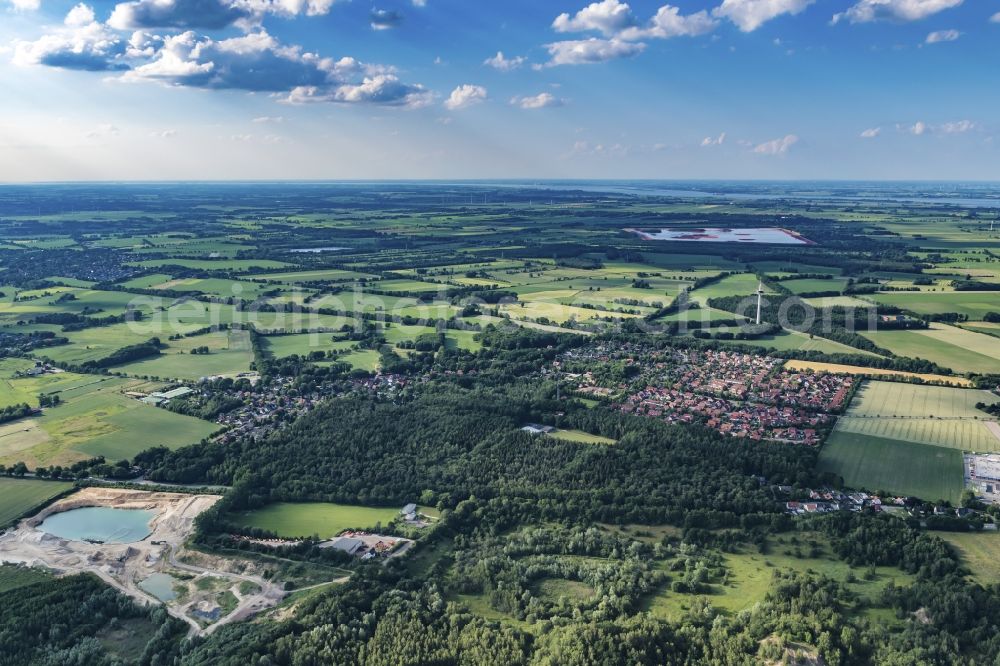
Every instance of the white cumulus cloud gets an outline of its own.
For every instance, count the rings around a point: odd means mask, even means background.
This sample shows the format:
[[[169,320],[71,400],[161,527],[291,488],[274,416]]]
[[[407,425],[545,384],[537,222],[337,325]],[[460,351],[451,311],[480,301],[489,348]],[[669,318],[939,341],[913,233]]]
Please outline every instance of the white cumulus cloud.
[[[958,30],[949,29],[947,30],[942,30],[934,31],[928,34],[924,43],[931,44],[954,41],[958,40],[961,34]]]
[[[571,40],[552,43],[545,46],[550,56],[549,66],[590,64],[606,62],[614,59],[635,56],[642,52],[646,47],[644,43],[638,43],[615,39],[606,40],[594,38],[582,40]]]
[[[942,133],[949,134],[954,134],[965,133],[976,129],[977,124],[969,120],[960,120],[956,121],[943,123],[939,128]]]
[[[796,135],[790,134],[780,138],[772,140],[756,145],[753,150],[754,153],[766,155],[782,155],[788,152],[791,147],[798,142],[799,138]]]
[[[722,4],[713,10],[713,15],[720,18],[726,18],[736,25],[742,32],[752,32],[768,21],[785,14],[795,15],[801,12],[814,2],[814,0],[723,0]]]
[[[598,31],[609,37],[635,24],[635,18],[632,13],[629,5],[618,0],[603,0],[592,3],[572,16],[567,13],[560,14],[551,25],[558,32],[575,32]]]
[[[624,39],[634,40],[639,39],[666,39],[682,36],[699,36],[713,31],[719,23],[704,10],[685,16],[680,14],[679,8],[669,5],[664,5],[657,12],[647,25],[642,27],[636,26],[627,28],[621,32],[619,36]]]
[[[515,96],[510,100],[510,104],[528,110],[562,106],[564,101],[547,92],[543,92],[533,96]]]
[[[860,138],[870,139],[875,138],[879,136],[881,132],[881,128],[879,127],[864,129],[860,134]]]
[[[96,21],[93,9],[82,3],[73,7],[65,17],[63,27],[58,28],[34,41],[15,41],[13,62],[20,66],[41,65],[58,68],[89,71],[110,71],[128,69],[128,65],[121,61],[126,49],[125,43],[104,25]]]
[[[844,12],[835,14],[831,21],[836,24],[844,19],[852,23],[864,23],[881,20],[885,20],[906,22],[920,20],[942,11],[956,7],[962,4],[963,0],[860,0]]]
[[[483,64],[492,67],[497,70],[507,72],[512,71],[521,67],[525,64],[526,58],[522,56],[516,56],[511,58],[507,58],[502,51],[498,51],[496,55],[485,60]]]
[[[706,137],[702,140],[701,145],[703,147],[719,146],[723,144],[726,138],[726,132],[722,132],[716,137]]]
[[[448,99],[444,102],[444,106],[450,110],[459,110],[482,102],[487,99],[488,94],[486,88],[477,85],[465,84],[457,87],[453,90]]]
[[[21,12],[36,11],[40,8],[41,4],[40,0],[10,0],[11,4],[15,10]]]
[[[243,6],[238,6],[222,0],[137,0],[117,4],[107,22],[111,27],[122,30],[157,28],[188,29],[194,28],[207,29],[220,29],[251,16],[251,12]]]

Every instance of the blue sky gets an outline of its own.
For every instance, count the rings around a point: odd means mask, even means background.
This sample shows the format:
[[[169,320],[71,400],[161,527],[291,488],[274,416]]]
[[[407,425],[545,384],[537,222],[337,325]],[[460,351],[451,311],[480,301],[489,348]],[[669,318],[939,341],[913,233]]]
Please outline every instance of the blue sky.
[[[0,0],[0,181],[119,179],[619,178],[1000,179],[1000,93],[1000,0],[675,0],[676,5],[641,0],[586,2],[511,0],[154,0],[71,2],[60,0]]]

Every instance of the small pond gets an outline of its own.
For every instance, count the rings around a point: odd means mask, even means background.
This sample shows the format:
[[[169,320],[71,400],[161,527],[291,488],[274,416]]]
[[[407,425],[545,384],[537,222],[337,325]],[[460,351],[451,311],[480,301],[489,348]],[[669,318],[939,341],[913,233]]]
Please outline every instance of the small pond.
[[[150,523],[157,513],[151,510],[121,509],[106,507],[84,507],[54,514],[46,518],[38,528],[43,531],[63,539],[113,544],[123,544],[141,541],[151,534]]]
[[[139,587],[163,602],[168,602],[174,600],[177,595],[174,589],[174,585],[177,581],[171,575],[164,573],[154,573],[139,583]]]

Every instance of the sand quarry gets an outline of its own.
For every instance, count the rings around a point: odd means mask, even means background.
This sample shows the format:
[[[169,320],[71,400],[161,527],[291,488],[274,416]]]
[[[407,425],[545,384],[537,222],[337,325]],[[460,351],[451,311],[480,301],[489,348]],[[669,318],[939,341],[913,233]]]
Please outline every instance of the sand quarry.
[[[91,573],[141,603],[158,604],[164,603],[139,584],[155,574],[167,574],[173,578],[171,599],[164,604],[170,613],[188,623],[192,634],[210,633],[222,625],[245,618],[275,605],[286,595],[282,585],[265,579],[248,567],[233,560],[197,554],[197,565],[186,560],[183,544],[192,531],[195,517],[219,500],[220,496],[184,494],[92,487],[83,489],[54,503],[0,536],[0,561],[50,569],[58,574]],[[37,527],[52,514],[85,507],[152,510],[156,514],[150,523],[152,533],[141,541],[125,544],[104,544],[64,539],[42,531]]]

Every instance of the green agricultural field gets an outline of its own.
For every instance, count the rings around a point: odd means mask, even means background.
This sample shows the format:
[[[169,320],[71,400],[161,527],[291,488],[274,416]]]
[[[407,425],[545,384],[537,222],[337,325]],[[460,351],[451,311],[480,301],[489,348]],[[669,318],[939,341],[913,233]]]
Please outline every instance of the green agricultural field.
[[[840,292],[846,287],[847,279],[843,278],[825,279],[793,279],[780,282],[780,284],[795,294],[833,291]]]
[[[131,264],[145,268],[157,268],[165,266],[178,266],[186,268],[201,270],[243,272],[251,272],[261,269],[274,269],[292,267],[293,265],[285,262],[260,259],[192,259],[164,258],[141,261]]]
[[[616,440],[598,435],[594,435],[581,430],[573,429],[558,429],[548,434],[551,437],[560,440],[577,443],[588,444],[611,445],[615,444]]]
[[[66,373],[61,378],[67,384],[51,387],[47,392],[58,394],[63,402],[59,406],[45,409],[41,416],[22,419],[0,425],[0,463],[9,464],[24,460],[29,466],[64,464],[100,455],[112,460],[130,458],[136,453],[152,446],[162,445],[173,448],[195,443],[219,429],[215,424],[146,405],[125,395],[124,391],[138,388],[134,381],[107,376],[91,376]]]
[[[248,275],[247,279],[252,280],[275,281],[290,284],[295,284],[309,282],[341,282],[357,280],[363,278],[370,279],[378,277],[370,274],[352,271],[333,269],[317,270]]]
[[[151,339],[162,335],[160,326],[152,321],[147,322],[114,324],[110,326],[89,328],[67,333],[58,333],[69,339],[70,344],[39,349],[34,352],[37,356],[50,359],[56,362],[64,362],[74,364],[81,364],[88,361],[96,361],[107,357],[117,350],[127,346],[141,344]]]
[[[835,429],[820,451],[818,468],[822,472],[828,472],[842,476],[847,487],[864,488],[920,497],[929,501],[944,499],[955,503],[959,502],[963,488],[963,458],[960,450],[844,432]]]
[[[1000,402],[1000,398],[986,391],[968,389],[877,381],[866,381],[857,391],[846,416],[857,417],[955,418],[988,418],[985,413],[977,409],[975,405],[980,402],[991,404]]]
[[[975,322],[973,323],[961,324],[961,328],[978,333],[988,335],[995,337],[1000,337],[1000,323],[984,322]]]
[[[860,333],[880,347],[890,350],[896,355],[928,360],[959,373],[969,372],[982,373],[1000,373],[1000,347],[991,336],[961,330],[955,327],[945,327],[939,324],[934,324],[934,331],[906,330],[883,330]],[[966,347],[966,343],[972,343],[974,348]]]
[[[874,354],[834,341],[819,337],[811,337],[807,334],[790,330],[784,330],[776,334],[764,336],[751,340],[735,340],[727,341],[728,343],[753,346],[768,349],[775,349],[779,351],[799,350],[806,351],[817,351],[825,353],[834,353],[868,355],[874,356]]]
[[[710,299],[731,296],[749,296],[757,292],[760,282],[758,277],[752,273],[740,273],[723,278],[719,281],[694,290],[690,292],[691,299],[703,305]],[[775,293],[765,285],[764,290],[767,295]]]
[[[260,338],[262,348],[270,356],[276,359],[285,358],[293,355],[306,356],[315,351],[325,352],[330,350],[343,351],[349,350],[357,345],[355,341],[343,340],[337,335],[330,333],[306,333],[302,334],[279,335]]]
[[[966,316],[971,320],[981,320],[987,312],[1000,312],[1000,291],[992,292],[906,292],[877,294],[867,297],[881,304],[890,305],[921,315],[955,312]]]
[[[644,608],[655,617],[677,622],[691,609],[698,598],[705,598],[711,605],[727,614],[737,613],[763,600],[772,586],[773,576],[777,570],[812,571],[843,582],[861,597],[878,608],[880,593],[890,582],[898,586],[910,584],[915,578],[898,569],[891,567],[876,567],[874,580],[866,578],[864,570],[855,569],[836,556],[826,538],[816,533],[793,532],[785,535],[769,537],[764,554],[745,546],[740,552],[724,554],[724,564],[729,573],[727,581],[712,583],[710,592],[704,596],[676,593],[665,589],[645,599]],[[846,583],[850,574],[854,574],[854,582]]]
[[[166,290],[178,292],[199,292],[224,298],[235,297],[246,299],[254,299],[260,296],[262,292],[269,290],[268,286],[260,283],[241,280],[233,280],[221,278],[185,278],[169,280],[151,287],[158,290]]]
[[[961,419],[891,418],[856,418],[845,416],[839,419],[836,427],[837,431],[951,448],[967,451],[984,452],[1000,452],[1000,440],[987,427],[984,421]]]
[[[14,479],[0,476],[0,527],[6,526],[28,512],[53,498],[71,489],[74,484],[66,482],[45,481],[30,479]],[[4,584],[0,579],[0,588]]]
[[[832,296],[830,297],[816,297],[803,299],[804,301],[815,308],[845,307],[862,308],[871,308],[872,304],[868,302],[852,296]]]
[[[423,293],[441,291],[448,289],[448,285],[421,281],[417,280],[394,279],[392,280],[384,280],[372,285],[373,289],[390,293]]]
[[[11,323],[28,320],[37,315],[65,312],[78,314],[86,312],[94,316],[122,315],[129,305],[146,313],[152,312],[154,305],[149,298],[125,292],[104,291],[66,287],[53,287],[37,293],[39,297],[13,302],[13,291],[0,300],[0,323]],[[20,292],[19,297],[23,299],[30,295],[30,292]],[[72,300],[59,300],[71,296]]]
[[[52,575],[46,571],[41,569],[14,565],[0,565],[0,594],[16,589],[51,579]]]
[[[532,320],[557,324],[561,324],[570,320],[584,321],[609,318],[616,319],[634,318],[640,315],[590,309],[566,305],[556,302],[528,301],[515,304],[509,304],[501,305],[500,311],[517,320]]]
[[[936,535],[945,540],[957,550],[963,564],[971,571],[973,579],[983,586],[1000,584],[1000,559],[997,555],[1000,544],[1000,534],[996,531],[985,531],[981,533],[959,533],[941,532]]]
[[[150,289],[159,287],[159,285],[166,283],[173,279],[173,276],[165,273],[155,273],[135,278],[119,283],[122,288],[129,289]]]
[[[69,396],[88,391],[92,387],[108,380],[107,377],[62,372],[42,375],[34,377],[15,377],[16,373],[33,366],[35,362],[25,359],[12,359],[0,359],[0,407],[26,403],[32,406],[39,406],[39,394],[58,394],[62,396]]]
[[[254,359],[248,330],[232,330],[204,334],[169,341],[159,357],[112,368],[112,371],[134,376],[156,377],[165,379],[196,380],[204,377],[233,376],[248,372]],[[201,347],[209,347],[209,354],[191,354],[192,350]]]
[[[338,358],[338,361],[349,363],[355,370],[363,370],[367,372],[374,372],[378,369],[381,358],[379,353],[375,350],[356,350]]]
[[[380,524],[387,525],[400,515],[400,508],[380,508],[324,503],[276,503],[251,511],[230,516],[236,524],[268,530],[286,538],[307,537],[318,535],[322,538],[330,538],[348,529],[371,529]]]

